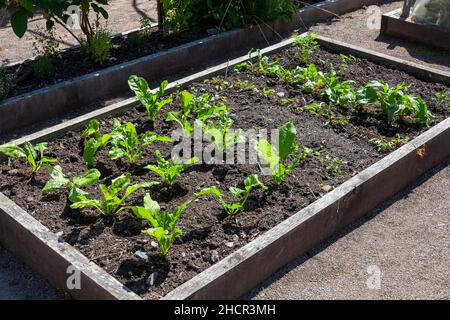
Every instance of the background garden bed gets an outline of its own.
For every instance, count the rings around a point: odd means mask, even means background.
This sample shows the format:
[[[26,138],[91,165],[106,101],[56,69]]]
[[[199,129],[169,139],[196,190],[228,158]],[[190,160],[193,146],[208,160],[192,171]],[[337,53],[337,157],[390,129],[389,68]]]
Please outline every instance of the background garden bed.
[[[229,74],[225,81],[236,85],[227,90],[222,90],[209,83],[197,83],[192,85],[199,93],[208,92],[226,97],[234,114],[235,126],[243,129],[256,128],[276,128],[290,119],[297,126],[299,144],[321,151],[322,156],[307,161],[297,168],[285,184],[264,194],[258,191],[249,199],[248,211],[238,216],[237,221],[223,215],[218,205],[204,199],[194,202],[185,214],[180,227],[189,232],[177,242],[167,261],[161,258],[152,247],[149,240],[140,235],[142,224],[125,214],[114,226],[94,221],[92,212],[85,210],[86,215],[68,211],[64,194],[42,197],[40,190],[47,177],[43,172],[30,185],[28,174],[17,161],[11,161],[12,167],[2,164],[0,191],[13,200],[54,232],[63,232],[61,237],[136,292],[147,298],[160,298],[174,288],[212,265],[218,258],[212,254],[214,250],[221,259],[316,200],[329,191],[383,157],[368,140],[379,135],[390,138],[399,132],[402,138],[412,138],[425,131],[425,127],[400,126],[394,129],[375,117],[359,118],[338,107],[333,107],[333,111],[347,118],[350,124],[333,128],[325,123],[324,119],[297,109],[298,104],[291,107],[280,104],[281,100],[288,97],[296,99],[301,103],[315,100],[310,96],[302,94],[300,90],[251,73]],[[156,199],[171,208],[189,198],[201,188],[215,184],[222,189],[239,183],[250,173],[258,172],[257,166],[245,166],[199,165],[191,168],[182,178],[173,191],[159,190],[155,195]],[[433,92],[449,89],[443,85],[424,82],[402,72],[384,67],[363,59],[351,62],[343,77],[355,81],[358,86],[374,79],[384,79],[392,85],[404,81],[412,84],[411,92],[423,97],[437,117],[435,123],[445,119],[450,112],[436,105]],[[72,146],[82,146],[80,132],[75,130],[50,143],[50,154],[58,158],[66,172],[77,174],[85,169],[78,149]],[[118,175],[128,163],[110,162],[102,152],[98,166],[106,179]],[[339,66],[339,56],[321,49],[314,56],[312,61],[326,70],[330,62]],[[130,111],[120,118],[124,121],[133,121],[139,125],[140,130],[147,130],[147,121],[142,109],[138,107],[137,111]],[[291,68],[298,65],[296,49],[289,49],[270,57],[274,59],[279,58],[283,65]],[[343,173],[335,175],[327,171],[324,159],[327,154],[344,160],[342,165]],[[156,179],[153,175],[138,168],[131,168],[138,181]],[[257,90],[241,91],[236,88],[237,79],[246,80],[255,85]],[[133,255],[138,250],[151,252],[149,264]],[[159,280],[151,291],[147,280],[156,271]],[[168,133],[172,128],[158,119],[155,128],[163,128],[163,133]],[[143,164],[152,162],[153,147],[148,149]],[[111,117],[102,121],[102,128],[110,128]],[[264,88],[274,89],[274,93],[266,96],[262,93]],[[165,154],[169,152],[169,146],[158,146]],[[143,191],[130,200],[139,202]],[[270,184],[265,176],[264,181]]]

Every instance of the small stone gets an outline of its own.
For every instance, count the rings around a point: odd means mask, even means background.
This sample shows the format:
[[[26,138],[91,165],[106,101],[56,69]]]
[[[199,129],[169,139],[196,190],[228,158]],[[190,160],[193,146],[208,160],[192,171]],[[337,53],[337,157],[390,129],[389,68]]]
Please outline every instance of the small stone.
[[[229,248],[233,248],[234,247],[234,243],[232,242],[226,242],[225,245],[226,246]]]
[[[235,233],[232,237],[232,241],[235,243],[239,241],[239,236],[236,234]]]
[[[211,254],[211,261],[214,263],[218,262],[220,259],[220,258],[219,254],[217,250],[213,250]]]
[[[326,192],[327,192],[331,191],[334,187],[330,185],[321,185],[321,189],[325,191]]]
[[[8,175],[17,175],[18,174],[18,170],[16,169],[12,169],[8,171]]]
[[[158,274],[159,273],[155,272],[151,274],[146,281],[147,285],[152,286],[154,285],[157,280],[158,276]]]
[[[148,257],[149,258],[147,253],[139,250],[135,252],[134,251],[134,256],[143,260],[148,261]]]
[[[283,92],[277,92],[276,95],[281,98],[285,96],[285,93]]]
[[[186,257],[186,253],[184,252],[182,252],[181,255],[184,259]]]
[[[156,242],[155,241],[151,241],[150,246],[154,248],[158,248],[158,246]]]
[[[33,202],[34,200],[35,199],[31,196],[28,196],[26,199],[27,202]]]

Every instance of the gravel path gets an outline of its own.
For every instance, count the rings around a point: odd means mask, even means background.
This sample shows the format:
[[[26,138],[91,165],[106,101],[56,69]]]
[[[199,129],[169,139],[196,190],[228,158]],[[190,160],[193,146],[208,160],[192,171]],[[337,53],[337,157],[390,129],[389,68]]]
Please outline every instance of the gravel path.
[[[4,248],[0,247],[0,300],[22,300],[37,299],[41,300],[54,299],[63,299],[62,295],[54,290],[48,282],[14,257],[7,251]]]
[[[373,50],[420,64],[450,72],[450,52],[434,49],[407,41],[395,38],[380,36],[379,32],[379,28],[371,29],[368,26],[368,20],[372,17],[379,18],[381,15],[367,9],[362,9],[344,15],[338,20],[334,18],[333,23],[321,23],[312,27],[310,31],[338,40],[357,45]],[[403,1],[394,1],[394,2],[380,6],[381,12],[386,13],[402,7]]]
[[[386,203],[318,247],[290,264],[248,294],[246,298],[261,299],[450,299],[450,192],[450,159],[446,162]],[[372,281],[379,270],[381,275],[378,290],[376,281]],[[367,287],[368,281],[372,286],[372,290]]]
[[[108,11],[110,16],[108,24],[108,27],[113,34],[128,31],[140,27],[139,19],[143,13],[147,14],[153,22],[157,21],[156,0],[111,0]],[[6,27],[0,28],[0,60],[7,59],[11,62],[14,62],[33,57],[33,33],[36,29],[45,27],[45,20],[40,16],[36,16],[29,25],[29,30],[22,39],[17,38],[13,32],[9,24]],[[62,38],[60,48],[66,48],[77,43],[61,26],[56,26],[56,36]]]

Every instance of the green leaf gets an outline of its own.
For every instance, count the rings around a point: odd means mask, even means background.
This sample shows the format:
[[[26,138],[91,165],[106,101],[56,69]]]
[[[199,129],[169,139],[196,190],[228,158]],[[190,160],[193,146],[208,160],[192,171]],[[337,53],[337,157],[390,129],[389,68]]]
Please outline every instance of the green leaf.
[[[26,154],[22,148],[18,146],[11,144],[5,144],[0,146],[0,153],[2,153],[9,157],[13,158],[17,158],[26,157]]]
[[[216,196],[220,199],[223,199],[223,196],[219,189],[215,186],[211,186],[213,187],[206,188],[195,194],[195,196],[199,197],[198,196],[211,194]]]
[[[278,153],[279,158],[283,161],[290,155],[294,152],[298,150],[298,146],[296,142],[296,129],[292,122],[288,122],[282,126],[279,130],[277,138],[277,146],[276,146]]]
[[[126,174],[120,176],[112,180],[111,184],[108,188],[108,191],[113,195],[117,194],[119,192],[129,185],[131,181],[131,177],[130,173],[126,173]]]
[[[259,186],[266,190],[269,188],[263,184],[259,179],[258,175],[254,174],[252,174],[244,180],[244,184],[246,188],[247,191],[249,191],[253,188]]]
[[[68,185],[70,181],[71,180],[67,179],[60,166],[56,164],[56,166],[49,168],[49,173],[51,177],[51,179],[47,182],[42,190],[43,193],[47,193],[52,192],[52,191]]]
[[[12,14],[11,19],[11,23],[14,33],[20,38],[22,38],[27,30],[28,24],[28,20],[30,16],[30,15],[27,11],[23,9],[19,9]]]
[[[82,175],[78,177],[74,177],[73,179],[73,183],[78,186],[83,187],[91,185],[95,183],[100,179],[101,175],[101,173],[96,169],[90,169]]]

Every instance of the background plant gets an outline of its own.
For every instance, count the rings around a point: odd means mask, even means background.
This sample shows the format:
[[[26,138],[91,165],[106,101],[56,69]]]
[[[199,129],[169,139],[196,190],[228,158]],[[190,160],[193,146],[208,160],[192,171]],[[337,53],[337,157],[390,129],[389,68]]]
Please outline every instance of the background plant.
[[[171,212],[165,210],[161,212],[159,204],[151,198],[149,194],[147,193],[144,198],[144,207],[130,207],[136,216],[149,222],[152,226],[152,227],[141,232],[150,236],[154,237],[163,255],[167,255],[172,244],[176,238],[180,237],[183,233],[181,229],[177,228],[177,224],[182,214],[191,202],[191,199],[178,206]]]
[[[260,23],[266,21],[272,21],[279,18],[287,20],[291,18],[296,11],[297,7],[292,0],[188,0],[161,0],[164,13],[164,26],[167,31],[177,31],[190,29],[203,30],[210,28],[216,28],[220,30],[227,30],[233,28],[255,23]]]
[[[53,72],[54,68],[53,61],[58,56],[59,50],[59,43],[56,37],[53,28],[48,30],[43,28],[37,28],[33,34],[34,41],[33,42],[33,50],[36,57],[36,61],[33,67],[35,76],[41,78],[47,76]]]
[[[87,140],[84,147],[83,154],[83,159],[89,167],[94,165],[94,158],[97,152],[101,147],[105,147],[110,142],[111,138],[111,134],[102,134],[100,130],[100,122],[96,119],[92,119],[88,124],[82,134],[82,137]],[[120,125],[120,123],[118,124],[116,119],[113,120],[115,125]]]
[[[43,155],[48,145],[47,143],[41,143],[33,145],[29,142],[25,142],[22,147],[11,144],[5,144],[0,146],[0,152],[11,158],[25,158],[30,168],[32,169],[33,173],[37,173],[42,167],[47,167],[52,163],[56,162],[56,159]]]
[[[307,33],[307,35],[305,36],[294,35],[293,38],[295,39],[295,43],[298,48],[298,53],[300,61],[304,64],[310,63],[309,62],[312,55],[317,49],[319,46],[317,40],[317,35],[312,33]]]
[[[248,176],[244,181],[244,189],[236,187],[230,187],[229,191],[231,195],[231,202],[226,201],[224,196],[219,189],[215,186],[210,187],[206,188],[195,194],[195,196],[209,195],[209,194],[217,196],[222,206],[229,216],[233,216],[243,211],[248,198],[252,191],[256,187],[260,187],[267,191],[267,187],[261,182],[256,174]]]

